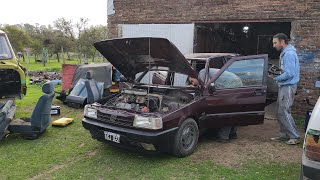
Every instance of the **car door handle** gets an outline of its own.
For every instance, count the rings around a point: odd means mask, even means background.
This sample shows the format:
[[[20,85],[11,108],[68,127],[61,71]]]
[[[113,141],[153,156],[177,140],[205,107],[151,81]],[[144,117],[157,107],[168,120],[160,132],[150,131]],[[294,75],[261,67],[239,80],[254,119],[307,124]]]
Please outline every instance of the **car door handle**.
[[[254,92],[254,94],[258,96],[261,95],[265,94],[266,92],[266,90],[258,89],[257,88]]]

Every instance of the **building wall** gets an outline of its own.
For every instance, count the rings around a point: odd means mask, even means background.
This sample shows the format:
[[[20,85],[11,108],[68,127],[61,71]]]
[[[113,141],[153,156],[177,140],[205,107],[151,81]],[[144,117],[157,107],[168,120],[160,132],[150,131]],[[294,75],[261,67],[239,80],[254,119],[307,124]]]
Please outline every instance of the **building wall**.
[[[108,18],[109,38],[113,38],[118,36],[118,24],[134,24],[157,23],[186,23],[215,22],[262,22],[266,21],[291,22],[292,26],[291,35],[292,42],[298,50],[298,54],[300,58],[301,66],[301,80],[298,89],[298,95],[295,102],[294,108],[294,112],[304,113],[308,108],[303,101],[304,97],[309,97],[312,103],[320,96],[320,88],[314,88],[315,81],[320,79],[320,11],[320,0],[266,0],[258,2],[255,0],[178,0],[174,1],[156,0],[114,0],[115,9],[116,13]]]

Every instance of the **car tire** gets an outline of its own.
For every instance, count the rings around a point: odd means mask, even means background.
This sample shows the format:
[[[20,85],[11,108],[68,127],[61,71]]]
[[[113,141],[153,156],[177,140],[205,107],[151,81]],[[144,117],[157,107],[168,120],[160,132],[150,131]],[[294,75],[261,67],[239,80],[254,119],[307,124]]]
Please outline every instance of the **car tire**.
[[[305,179],[304,176],[302,164],[301,163],[300,171],[299,180],[304,180]]]
[[[182,123],[175,135],[174,139],[172,152],[173,154],[174,155],[178,157],[185,157],[191,155],[194,151],[198,142],[199,132],[198,126],[195,120],[191,118],[188,118]]]

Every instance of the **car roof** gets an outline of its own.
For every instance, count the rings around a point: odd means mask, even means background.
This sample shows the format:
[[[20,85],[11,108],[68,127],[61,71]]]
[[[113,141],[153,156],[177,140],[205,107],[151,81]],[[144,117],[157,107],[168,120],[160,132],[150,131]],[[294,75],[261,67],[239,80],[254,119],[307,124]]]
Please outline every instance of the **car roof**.
[[[232,53],[190,53],[185,55],[186,59],[190,60],[193,59],[200,60],[204,60],[204,61],[210,58],[215,58],[219,57],[228,56],[234,57],[239,55],[240,54]]]
[[[1,30],[0,29],[0,34],[5,34],[5,32]]]

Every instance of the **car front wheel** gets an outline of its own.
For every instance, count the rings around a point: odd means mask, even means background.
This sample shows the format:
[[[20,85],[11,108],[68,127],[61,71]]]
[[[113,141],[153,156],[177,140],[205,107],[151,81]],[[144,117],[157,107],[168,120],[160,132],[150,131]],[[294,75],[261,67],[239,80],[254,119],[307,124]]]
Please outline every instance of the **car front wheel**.
[[[180,157],[185,157],[192,154],[196,147],[198,140],[199,135],[199,131],[198,126],[195,120],[191,118],[188,118],[182,123],[177,132],[175,136],[173,145],[173,149],[172,151],[175,156]]]

